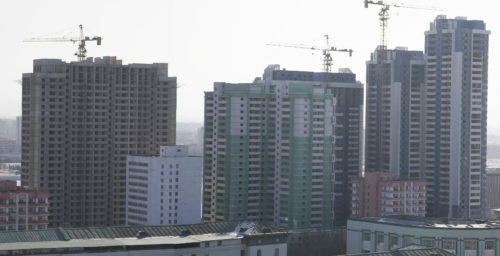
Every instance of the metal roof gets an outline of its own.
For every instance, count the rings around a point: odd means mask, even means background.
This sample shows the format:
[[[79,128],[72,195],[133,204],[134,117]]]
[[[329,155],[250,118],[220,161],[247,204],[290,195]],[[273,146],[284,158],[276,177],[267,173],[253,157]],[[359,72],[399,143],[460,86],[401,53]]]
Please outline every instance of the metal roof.
[[[53,241],[64,241],[77,240],[100,239],[135,238],[139,231],[145,231],[148,237],[173,237],[178,236],[183,232],[188,231],[190,235],[217,234],[224,234],[234,232],[239,232],[242,227],[246,235],[250,235],[277,232],[281,232],[276,228],[259,223],[231,221],[233,222],[218,222],[194,224],[169,226],[134,226],[112,227],[97,227],[75,228],[57,228],[45,230],[31,231],[6,231],[0,232],[0,243],[30,242]]]

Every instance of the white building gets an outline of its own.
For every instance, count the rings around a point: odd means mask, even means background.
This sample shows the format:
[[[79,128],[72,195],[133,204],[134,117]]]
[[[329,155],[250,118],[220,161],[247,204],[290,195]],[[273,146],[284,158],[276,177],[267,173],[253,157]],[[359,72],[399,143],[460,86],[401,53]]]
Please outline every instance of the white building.
[[[432,218],[427,217],[405,216],[392,216],[390,217],[375,217],[355,218],[349,219],[347,226],[347,254],[371,253],[391,251],[410,246],[419,245],[431,248],[439,248],[459,256],[493,256],[500,255],[500,223],[494,220],[472,219]]]
[[[201,219],[202,171],[202,158],[188,155],[188,146],[161,146],[159,157],[127,156],[126,195],[126,225],[154,225],[187,224],[199,223]]]

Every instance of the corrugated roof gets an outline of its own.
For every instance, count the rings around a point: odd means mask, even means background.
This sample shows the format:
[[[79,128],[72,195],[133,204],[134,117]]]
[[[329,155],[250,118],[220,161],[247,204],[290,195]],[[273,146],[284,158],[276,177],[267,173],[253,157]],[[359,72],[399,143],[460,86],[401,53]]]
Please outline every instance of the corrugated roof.
[[[135,238],[137,233],[141,231],[147,232],[148,237],[154,237],[177,236],[183,231],[188,230],[190,235],[211,234],[220,234],[234,232],[242,223],[235,221],[231,222],[218,222],[169,226],[135,226],[113,227],[98,227],[76,228],[59,228],[36,231],[8,231],[0,232],[0,243],[27,242],[52,241],[63,241],[76,240],[97,239],[130,238]],[[246,233],[246,235],[267,233],[280,231],[272,226],[255,223],[252,230]]]
[[[43,241],[65,241],[63,234],[57,229],[52,229],[50,230],[26,231],[10,231],[0,232],[0,243],[22,242]]]

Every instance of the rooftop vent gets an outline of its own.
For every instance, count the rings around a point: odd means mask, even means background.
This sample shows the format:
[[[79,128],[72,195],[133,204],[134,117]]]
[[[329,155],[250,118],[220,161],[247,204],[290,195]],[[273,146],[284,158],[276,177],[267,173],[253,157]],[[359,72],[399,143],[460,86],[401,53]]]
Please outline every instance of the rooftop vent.
[[[139,239],[140,239],[144,238],[148,236],[148,233],[145,231],[138,231],[136,235],[136,238]]]
[[[183,237],[191,235],[191,231],[186,229],[187,230],[182,230],[177,234],[181,237]]]

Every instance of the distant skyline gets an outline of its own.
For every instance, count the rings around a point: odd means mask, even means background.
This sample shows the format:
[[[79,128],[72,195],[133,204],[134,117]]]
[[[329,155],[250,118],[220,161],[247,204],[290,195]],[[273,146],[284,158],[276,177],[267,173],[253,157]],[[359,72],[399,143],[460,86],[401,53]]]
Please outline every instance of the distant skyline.
[[[338,1],[333,0],[315,1],[232,1],[226,0],[204,1],[200,0],[186,1],[89,1],[81,2],[64,0],[42,1],[0,1],[0,30],[3,35],[0,45],[0,87],[0,117],[13,118],[21,114],[21,87],[16,81],[21,79],[23,73],[32,72],[32,59],[43,58],[59,58],[65,61],[75,61],[74,52],[77,46],[68,42],[48,43],[22,43],[25,38],[47,36],[64,36],[70,28],[76,36],[78,24],[83,24],[92,34],[104,37],[102,46],[96,46],[95,42],[88,42],[88,57],[115,56],[127,63],[165,62],[169,64],[169,76],[177,76],[179,84],[177,121],[203,123],[203,92],[211,90],[214,82],[251,82],[269,64],[280,64],[282,68],[290,70],[321,71],[322,55],[308,50],[265,46],[269,42],[288,43],[299,43],[324,46],[324,34],[330,35],[332,46],[354,49],[353,58],[343,53],[334,54],[333,70],[346,67],[356,73],[358,80],[365,84],[365,63],[379,43],[379,33],[378,8],[374,6],[364,9],[363,0]],[[391,8],[387,40],[389,48],[405,46],[412,50],[424,50],[424,33],[437,15],[443,14],[449,17],[461,16],[483,20],[490,31],[489,114],[488,119],[490,132],[500,130],[500,116],[496,116],[496,110],[500,108],[500,101],[495,100],[500,94],[500,74],[494,71],[500,68],[497,30],[500,26],[500,19],[496,13],[500,6],[497,1],[486,0],[470,1],[434,0],[400,0],[392,2],[423,6],[433,6],[445,10],[440,12],[397,8]]]

